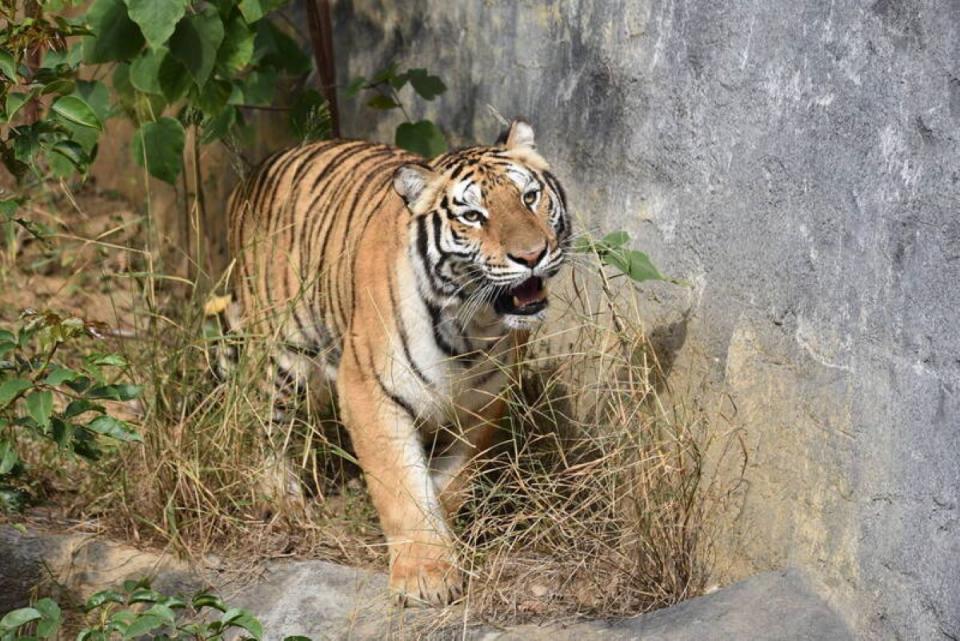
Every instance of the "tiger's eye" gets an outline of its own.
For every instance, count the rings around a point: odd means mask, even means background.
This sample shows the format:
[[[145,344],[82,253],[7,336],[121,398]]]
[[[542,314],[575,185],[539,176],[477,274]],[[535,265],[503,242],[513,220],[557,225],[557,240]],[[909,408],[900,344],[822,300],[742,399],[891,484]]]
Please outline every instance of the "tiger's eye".
[[[476,223],[481,221],[483,217],[481,213],[475,210],[471,210],[461,214],[460,217],[465,221],[472,223]]]
[[[535,190],[526,192],[523,196],[523,201],[527,206],[531,207],[537,202],[538,192]]]

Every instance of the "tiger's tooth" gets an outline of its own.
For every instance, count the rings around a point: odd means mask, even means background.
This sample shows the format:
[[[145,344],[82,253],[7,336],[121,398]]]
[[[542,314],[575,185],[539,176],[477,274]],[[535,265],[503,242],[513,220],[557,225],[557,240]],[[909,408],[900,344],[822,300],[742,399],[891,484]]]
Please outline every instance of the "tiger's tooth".
[[[513,296],[512,299],[513,306],[518,308],[522,306],[520,303],[519,299],[517,296]]]

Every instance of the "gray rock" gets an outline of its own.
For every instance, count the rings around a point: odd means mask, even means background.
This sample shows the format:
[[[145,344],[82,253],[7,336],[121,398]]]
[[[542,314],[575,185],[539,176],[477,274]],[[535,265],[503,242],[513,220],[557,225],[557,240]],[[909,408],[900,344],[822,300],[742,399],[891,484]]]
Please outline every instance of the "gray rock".
[[[872,0],[724,2],[713,0],[597,0],[532,2],[419,0],[403,4],[358,0],[335,4],[339,78],[371,73],[391,60],[442,75],[450,90],[432,103],[417,102],[412,117],[432,117],[462,141],[493,140],[499,127],[485,108],[528,116],[538,132],[538,145],[553,164],[587,230],[626,229],[666,272],[695,284],[689,291],[662,284],[646,285],[648,321],[686,319],[672,374],[678,389],[705,376],[716,395],[730,394],[724,413],[743,429],[750,456],[742,508],[717,551],[727,578],[797,564],[862,639],[960,639],[960,332],[960,8],[957,0]],[[346,134],[369,136],[390,140],[399,115],[373,113],[358,100],[341,103]]]
[[[267,563],[256,580],[242,582],[206,573],[200,565],[188,566],[165,555],[146,552],[86,535],[66,534],[21,533],[4,526],[0,530],[0,613],[27,604],[36,586],[49,576],[79,599],[129,578],[153,577],[156,589],[168,594],[189,593],[211,584],[232,606],[248,608],[262,622],[266,641],[279,641],[287,636],[304,635],[318,641],[408,639],[499,641],[570,641],[642,639],[646,641],[717,641],[749,639],[756,641],[845,641],[851,638],[835,614],[810,591],[797,573],[765,573],[703,597],[633,619],[612,622],[596,621],[567,625],[521,626],[499,630],[469,620],[461,606],[442,609],[399,609],[391,603],[384,574],[350,568],[323,561],[278,561]]]
[[[150,578],[155,589],[168,594],[187,593],[200,589],[204,582],[186,564],[170,557],[117,544],[91,533],[49,533],[32,530],[21,532],[9,526],[0,526],[0,613],[26,606],[35,595],[54,594],[58,598],[80,603],[96,591],[117,586],[127,579]]]
[[[448,639],[472,639],[478,641],[625,641],[635,639],[654,641],[848,641],[853,638],[835,613],[813,594],[799,574],[775,572],[761,574],[714,593],[630,620],[598,621],[564,625],[525,625],[500,630],[463,622],[462,608],[451,608],[439,613],[435,610],[401,612],[390,606],[384,594],[384,577],[330,564],[310,561],[284,565],[263,583],[254,587],[242,597],[261,618],[272,639],[282,639],[285,635],[304,634],[318,640],[407,638]]]

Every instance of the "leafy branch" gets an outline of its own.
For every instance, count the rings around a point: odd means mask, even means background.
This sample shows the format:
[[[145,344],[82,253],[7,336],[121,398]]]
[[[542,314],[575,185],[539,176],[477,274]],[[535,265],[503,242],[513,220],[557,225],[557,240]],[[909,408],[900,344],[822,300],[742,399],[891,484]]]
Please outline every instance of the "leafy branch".
[[[79,363],[69,366],[54,358],[63,344],[83,338],[103,338],[103,327],[74,317],[63,318],[53,313],[26,312],[18,333],[0,329],[0,391],[0,508],[11,510],[21,508],[29,497],[24,485],[26,468],[18,449],[24,439],[47,441],[57,445],[59,453],[73,455],[92,461],[98,460],[102,454],[104,439],[121,442],[140,441],[140,437],[130,423],[110,415],[102,401],[130,401],[140,396],[140,387],[123,382],[111,381],[107,371],[126,368],[126,361],[119,354],[96,352],[81,359]]]
[[[417,95],[430,102],[446,91],[447,87],[439,77],[428,73],[426,69],[414,68],[400,73],[397,64],[393,63],[368,79],[362,76],[353,79],[346,87],[343,95],[347,98],[356,97],[362,90],[373,94],[366,100],[366,106],[383,111],[399,109],[407,120],[396,127],[395,140],[396,145],[427,158],[432,158],[445,152],[448,148],[444,134],[436,124],[429,120],[413,121],[398,92],[405,86],[409,84]]]

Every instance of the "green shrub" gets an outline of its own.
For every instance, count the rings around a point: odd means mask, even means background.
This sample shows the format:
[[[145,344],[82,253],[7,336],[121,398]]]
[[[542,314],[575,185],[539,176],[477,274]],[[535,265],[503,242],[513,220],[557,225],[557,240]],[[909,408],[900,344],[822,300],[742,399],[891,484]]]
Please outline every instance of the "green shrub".
[[[75,318],[62,318],[52,313],[29,313],[24,314],[22,325],[17,333],[0,329],[0,470],[0,510],[21,509],[28,497],[26,489],[29,479],[21,450],[28,441],[54,442],[60,455],[95,461],[101,457],[104,447],[116,442],[139,441],[140,437],[130,424],[108,413],[104,401],[127,401],[137,398],[141,388],[112,378],[109,373],[126,367],[125,359],[114,353],[92,353],[67,365],[55,358],[63,345],[86,337],[101,338],[103,327]]]
[[[206,591],[199,592],[188,598],[164,595],[152,589],[147,579],[138,581],[128,580],[117,590],[104,590],[93,595],[85,602],[86,624],[77,635],[77,641],[106,641],[112,639],[153,639],[167,641],[220,641],[225,638],[260,640],[263,636],[262,624],[248,610],[228,607],[217,595]],[[64,622],[63,611],[53,599],[45,598],[37,601],[33,606],[10,611],[0,618],[0,641],[54,639]],[[310,641],[306,636],[286,637],[283,641]]]

